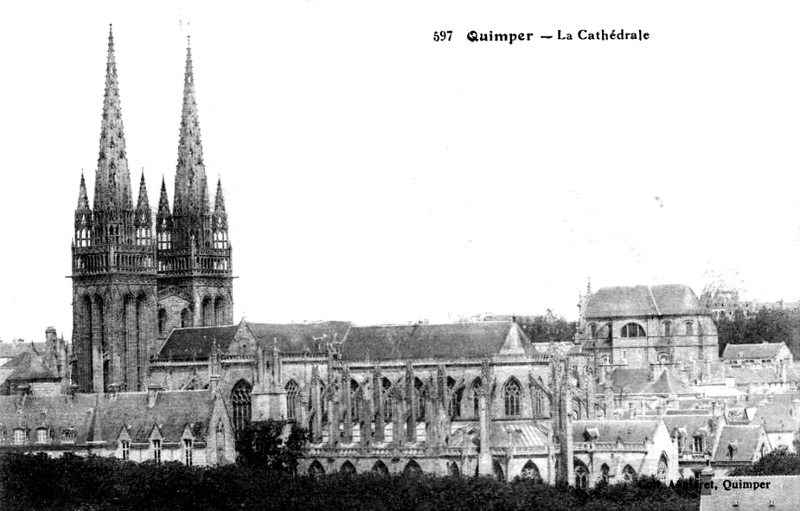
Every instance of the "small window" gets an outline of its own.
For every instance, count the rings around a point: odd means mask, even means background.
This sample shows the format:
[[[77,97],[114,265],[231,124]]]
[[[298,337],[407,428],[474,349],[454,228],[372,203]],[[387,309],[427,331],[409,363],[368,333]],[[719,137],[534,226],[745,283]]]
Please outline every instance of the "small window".
[[[590,334],[592,339],[596,339],[597,337],[597,325],[595,324],[591,324],[590,327]]]
[[[39,428],[36,432],[36,442],[40,444],[43,444],[48,442],[48,430],[44,428]]]
[[[691,321],[685,323],[685,327],[686,335],[690,336],[694,335],[694,331],[693,324]]]
[[[184,439],[183,444],[184,442],[184,461],[187,466],[192,466],[193,462],[193,443],[192,439]]]
[[[75,441],[75,434],[74,430],[70,429],[65,429],[62,433],[62,442],[65,443],[74,443]]]
[[[664,335],[667,336],[671,336],[672,334],[672,324],[669,320],[663,323],[664,329]]]
[[[23,444],[25,443],[26,435],[24,430],[22,429],[15,429],[14,432],[14,444],[19,445]]]
[[[124,460],[129,460],[130,458],[130,441],[128,440],[123,440],[119,443],[121,444],[122,458]]]
[[[161,462],[161,440],[157,439],[152,441],[153,455],[153,459],[156,463],[160,464]]]

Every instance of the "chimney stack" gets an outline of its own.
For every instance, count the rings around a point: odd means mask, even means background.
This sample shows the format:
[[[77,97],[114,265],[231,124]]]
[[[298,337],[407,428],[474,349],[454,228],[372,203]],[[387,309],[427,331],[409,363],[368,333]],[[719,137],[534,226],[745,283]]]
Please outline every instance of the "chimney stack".
[[[148,385],[148,408],[152,408],[156,405],[158,395],[163,389],[161,385],[157,384]]]

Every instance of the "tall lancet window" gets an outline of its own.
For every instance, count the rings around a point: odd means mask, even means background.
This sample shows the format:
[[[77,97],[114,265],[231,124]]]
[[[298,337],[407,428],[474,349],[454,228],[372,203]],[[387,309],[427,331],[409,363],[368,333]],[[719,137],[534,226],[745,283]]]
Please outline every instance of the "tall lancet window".
[[[290,380],[285,387],[286,391],[287,407],[287,420],[297,420],[298,413],[298,406],[299,386],[294,380]]]
[[[503,394],[505,409],[505,415],[508,417],[520,416],[520,399],[521,389],[520,385],[516,379],[512,377],[505,385],[503,389]]]
[[[237,437],[250,425],[251,419],[251,399],[252,385],[244,380],[240,380],[233,388],[231,394],[231,399],[233,411],[233,425],[235,433]]]

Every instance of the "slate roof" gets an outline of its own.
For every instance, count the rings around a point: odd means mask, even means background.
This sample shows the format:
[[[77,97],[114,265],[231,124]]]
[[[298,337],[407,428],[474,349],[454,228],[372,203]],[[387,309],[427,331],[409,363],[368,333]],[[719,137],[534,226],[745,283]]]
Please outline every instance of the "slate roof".
[[[326,322],[287,324],[247,323],[250,329],[258,341],[259,345],[271,347],[276,339],[279,351],[286,353],[299,353],[303,352],[318,353],[325,353],[326,343],[336,340],[338,342],[344,340],[352,326],[351,322],[339,321],[324,321]]]
[[[723,480],[733,480],[729,476],[712,480],[719,491],[712,491],[707,495],[701,495],[699,511],[728,511],[736,509],[747,510],[795,511],[800,500],[800,476],[795,475],[791,476],[748,476],[746,480],[753,483],[760,482],[769,483],[768,489],[760,489],[756,491],[747,489],[723,491]],[[732,506],[735,500],[738,507]]]
[[[697,297],[687,285],[664,285],[646,286],[640,285],[629,287],[620,286],[602,288],[588,297],[585,309],[586,319],[603,318],[655,316],[709,314],[709,311],[701,306]]]
[[[5,369],[13,369],[10,374],[6,377],[5,381],[59,381],[60,378],[47,368],[39,355],[34,351],[24,351],[2,366]]]
[[[161,349],[158,358],[163,360],[167,359],[178,360],[207,359],[215,342],[222,352],[226,351],[233,339],[240,325],[229,325],[231,326],[198,327],[174,329]]]
[[[765,430],[770,433],[777,432],[795,432],[800,431],[800,418],[793,414],[792,409],[792,403],[778,401],[774,402],[765,402],[756,404],[756,411],[751,422],[752,424],[763,425]]]
[[[713,457],[714,462],[752,462],[757,452],[759,445],[759,440],[764,433],[763,428],[759,425],[726,425],[722,428]],[[730,445],[734,447],[731,453],[728,447]]]
[[[522,448],[546,448],[548,444],[547,439],[547,430],[531,421],[491,422],[491,438],[490,443],[493,448],[511,447]],[[466,423],[451,433],[450,440],[448,445],[452,447],[474,447],[479,445],[480,437],[479,423],[475,421]]]
[[[584,442],[588,441],[586,434],[588,430],[596,430],[598,434],[595,442],[616,442],[618,439],[625,443],[643,443],[648,439],[652,440],[656,434],[661,421],[659,420],[579,420],[573,422],[573,442]]]
[[[702,415],[666,415],[662,418],[670,435],[675,429],[684,430],[687,435],[703,434],[707,434],[711,432],[714,419],[710,414]]]
[[[680,395],[695,395],[699,393],[684,384],[668,370],[664,370],[655,381],[650,380],[651,369],[630,369],[618,368],[611,374],[610,383],[611,388],[616,392],[622,391],[627,394]],[[605,383],[608,387],[609,382]]]
[[[724,351],[722,358],[726,360],[751,359],[766,359],[776,357],[780,352],[781,348],[787,346],[782,342],[780,343],[737,344],[727,344]]]
[[[148,443],[153,426],[157,424],[165,443],[180,442],[185,427],[189,425],[196,440],[205,442],[209,429],[214,401],[213,394],[207,390],[188,391],[168,391],[159,393],[154,407],[148,409],[148,396],[147,392],[110,394],[76,394],[72,397],[64,395],[52,396],[0,396],[0,431],[5,430],[6,445],[14,441],[9,432],[19,427],[33,431],[40,427],[46,427],[54,432],[53,444],[60,444],[64,429],[74,430],[76,445],[91,441],[115,442],[124,426],[128,428],[132,442]],[[29,443],[35,442],[35,434],[28,434]]]
[[[477,322],[436,325],[384,326],[355,327],[350,330],[342,348],[342,356],[344,360],[440,359],[489,357],[498,353],[512,330],[515,329],[520,338],[521,344],[526,353],[531,353],[530,341],[516,323],[508,322]]]
[[[6,358],[11,359],[24,352],[29,351],[36,350],[40,351],[45,349],[45,343],[41,342],[36,343],[26,342],[0,342],[0,358]]]
[[[727,365],[723,368],[725,377],[734,378],[735,384],[740,385],[771,383],[782,383],[782,375],[778,367],[732,367]],[[796,381],[800,380],[796,370],[792,367],[787,367],[786,374],[788,381]]]
[[[127,393],[119,393],[115,397],[107,394],[101,398],[96,418],[97,424],[94,430],[95,440],[115,441],[123,427],[127,427],[132,442],[148,442],[153,426],[157,424],[164,442],[179,442],[186,426],[189,425],[196,440],[204,441],[208,432],[213,408],[213,394],[207,390],[189,390],[185,391],[167,391],[159,392],[155,404],[152,408],[148,408],[148,396],[147,392]]]
[[[60,441],[64,430],[69,429],[75,431],[75,443],[84,443],[90,436],[93,413],[97,403],[97,395],[91,394],[77,394],[72,398],[66,395],[50,396],[0,396],[0,430],[5,429],[6,444],[14,440],[9,432],[17,428],[27,429],[32,431],[40,427],[46,427],[54,431],[56,441]],[[29,443],[35,441],[35,434],[28,434]]]

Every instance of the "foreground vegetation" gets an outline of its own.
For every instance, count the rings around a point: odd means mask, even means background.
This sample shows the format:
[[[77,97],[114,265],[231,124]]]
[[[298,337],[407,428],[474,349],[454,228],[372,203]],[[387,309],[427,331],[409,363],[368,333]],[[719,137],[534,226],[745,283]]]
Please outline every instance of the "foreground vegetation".
[[[699,499],[696,490],[665,487],[652,479],[643,479],[632,485],[603,486],[587,492],[563,487],[552,487],[528,481],[500,482],[491,478],[409,477],[389,477],[371,474],[350,476],[337,474],[315,478],[307,476],[294,477],[286,473],[243,464],[211,468],[187,467],[178,463],[133,463],[109,458],[67,456],[55,459],[40,455],[8,454],[0,458],[0,509],[7,510],[235,510],[386,510],[528,510],[613,511],[651,509],[671,511],[699,509]]]

